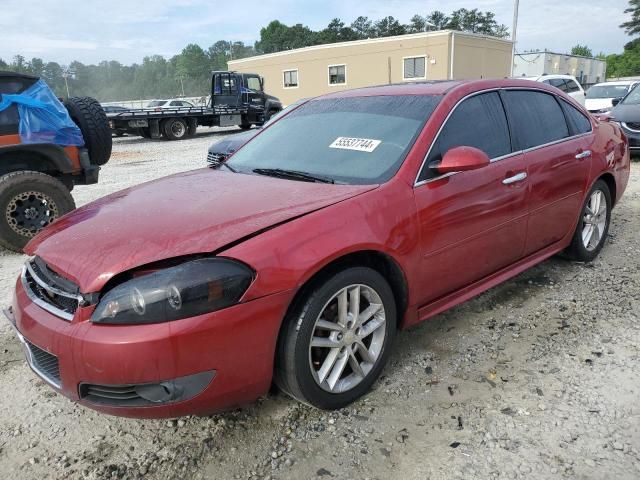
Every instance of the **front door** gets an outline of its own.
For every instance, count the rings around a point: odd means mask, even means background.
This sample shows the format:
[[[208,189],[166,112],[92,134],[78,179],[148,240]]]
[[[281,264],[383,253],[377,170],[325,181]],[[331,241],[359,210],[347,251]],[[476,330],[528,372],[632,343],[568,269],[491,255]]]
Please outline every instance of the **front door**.
[[[426,304],[487,276],[522,258],[526,236],[527,208],[526,202],[527,182],[525,163],[521,153],[513,154],[505,112],[498,92],[494,91],[475,95],[464,100],[455,108],[432,146],[414,191],[419,223],[421,247],[421,304]],[[475,170],[440,176],[434,168],[447,150],[459,146],[470,146],[482,149],[491,159],[491,165]]]

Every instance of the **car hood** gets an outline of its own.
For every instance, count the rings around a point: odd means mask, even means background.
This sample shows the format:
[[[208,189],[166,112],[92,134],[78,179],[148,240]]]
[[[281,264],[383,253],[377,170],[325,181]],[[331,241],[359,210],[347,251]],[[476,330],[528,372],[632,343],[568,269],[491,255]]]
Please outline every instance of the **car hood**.
[[[61,218],[36,236],[25,248],[26,254],[41,256],[53,270],[78,284],[82,293],[98,292],[108,280],[117,274],[139,266],[174,257],[216,251],[256,233],[373,189],[377,186],[338,185],[295,181],[261,176],[211,170],[206,168],[167,177],[112,194],[78,209]]]
[[[621,122],[640,122],[640,105],[626,105],[622,103],[613,108],[610,114],[613,120]]]
[[[214,154],[221,154],[228,155],[234,152],[246,143],[261,131],[261,129],[255,128],[242,133],[236,133],[214,143],[210,146],[208,152]]]

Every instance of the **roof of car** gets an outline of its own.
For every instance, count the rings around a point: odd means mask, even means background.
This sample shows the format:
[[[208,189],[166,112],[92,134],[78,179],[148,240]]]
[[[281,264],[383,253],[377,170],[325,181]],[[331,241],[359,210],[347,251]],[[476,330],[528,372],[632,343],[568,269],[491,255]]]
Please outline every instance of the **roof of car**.
[[[638,83],[640,83],[640,80],[621,80],[617,81],[612,81],[602,82],[592,85],[595,86],[615,86],[632,85]]]
[[[542,75],[526,77],[521,77],[519,78],[524,79],[536,81],[540,81],[544,79],[570,79],[575,80],[577,81],[576,77],[566,74],[546,74]]]
[[[518,87],[541,88],[545,89],[545,85],[538,82],[535,83],[527,79],[504,79],[459,80],[450,80],[419,82],[408,82],[400,84],[393,84],[360,88],[349,90],[345,90],[324,95],[317,98],[340,98],[373,96],[426,95],[443,95],[455,89],[459,88],[470,91],[497,88]]]

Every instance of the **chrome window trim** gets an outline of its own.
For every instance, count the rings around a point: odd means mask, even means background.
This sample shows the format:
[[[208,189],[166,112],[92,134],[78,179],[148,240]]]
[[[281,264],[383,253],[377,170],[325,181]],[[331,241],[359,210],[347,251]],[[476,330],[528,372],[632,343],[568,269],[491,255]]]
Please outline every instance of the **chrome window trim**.
[[[21,277],[21,281],[23,289],[30,300],[41,308],[65,320],[70,321],[73,319],[74,315],[58,308],[42,300],[33,293],[27,281],[26,276],[27,270],[37,284],[54,293],[56,293],[54,288],[49,286],[42,285],[41,281],[37,276],[33,275],[32,270],[29,268],[28,263],[23,266]],[[69,296],[68,292],[65,296],[72,298],[82,298],[74,296],[70,297]]]
[[[469,94],[460,99],[452,108],[438,130],[419,168],[415,178],[413,187],[415,188],[433,181],[448,177],[461,172],[452,172],[429,179],[418,181],[419,177],[425,166],[427,158],[428,158],[443,129],[451,116],[462,102],[476,95],[494,92],[499,92],[502,90],[520,90],[540,92],[559,97],[553,93],[546,90],[532,87],[500,87],[496,88],[491,88],[477,91]],[[491,163],[503,160],[513,156],[526,153],[584,136],[589,135],[593,133],[593,123],[590,117],[587,117],[591,125],[591,130],[588,132],[563,138],[558,140],[517,151],[498,157],[490,159]],[[570,103],[562,99],[558,100],[564,101],[574,108]],[[505,115],[509,115],[507,113],[505,107]]]

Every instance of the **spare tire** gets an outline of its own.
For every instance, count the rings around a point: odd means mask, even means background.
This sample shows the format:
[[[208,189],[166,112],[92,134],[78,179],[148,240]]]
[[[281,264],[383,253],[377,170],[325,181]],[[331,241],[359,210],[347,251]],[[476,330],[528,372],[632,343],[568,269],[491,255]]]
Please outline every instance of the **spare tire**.
[[[112,139],[111,132],[105,112],[97,100],[90,97],[72,97],[63,102],[71,118],[81,130],[85,143],[89,153],[90,161],[93,165],[101,166],[107,163],[110,157],[112,149]]]

